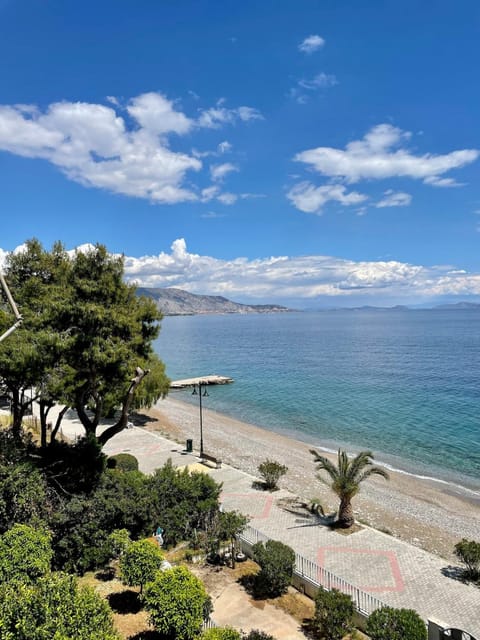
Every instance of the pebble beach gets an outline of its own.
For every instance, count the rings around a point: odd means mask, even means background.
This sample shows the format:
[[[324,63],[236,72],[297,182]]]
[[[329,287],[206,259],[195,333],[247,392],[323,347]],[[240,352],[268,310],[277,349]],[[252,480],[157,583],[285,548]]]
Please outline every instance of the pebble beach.
[[[439,480],[426,479],[396,471],[390,471],[390,481],[375,476],[362,483],[360,492],[353,500],[355,516],[358,521],[374,527],[453,562],[453,547],[461,538],[480,539],[480,494]],[[288,471],[279,484],[306,502],[315,501],[321,504],[326,514],[335,511],[338,505],[337,499],[328,486],[317,479],[310,444],[229,417],[223,414],[203,408],[204,450],[230,465],[254,476],[258,475],[257,466],[268,458],[288,466]],[[194,452],[199,449],[199,407],[178,400],[172,392],[169,397],[158,402],[156,406],[147,412],[148,418],[145,428],[158,432],[180,443],[193,439]],[[334,460],[336,456],[317,448],[320,453]]]

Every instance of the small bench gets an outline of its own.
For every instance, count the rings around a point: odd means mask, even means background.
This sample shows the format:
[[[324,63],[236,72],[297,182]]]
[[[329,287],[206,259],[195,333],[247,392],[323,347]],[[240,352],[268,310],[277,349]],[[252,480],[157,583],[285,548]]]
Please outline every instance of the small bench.
[[[201,462],[203,463],[210,462],[215,464],[215,469],[220,469],[221,467],[222,461],[218,458],[212,455],[205,453],[203,453],[201,457]]]

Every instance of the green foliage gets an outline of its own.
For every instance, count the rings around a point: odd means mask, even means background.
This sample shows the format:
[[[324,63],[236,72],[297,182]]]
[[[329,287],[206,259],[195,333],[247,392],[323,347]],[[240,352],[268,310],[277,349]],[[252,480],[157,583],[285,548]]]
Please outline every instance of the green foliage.
[[[155,581],[147,584],[143,597],[146,608],[150,615],[150,620],[156,630],[165,636],[175,638],[179,640],[191,640],[199,634],[206,612],[205,607],[209,600],[208,595],[201,581],[184,567],[180,566],[157,573]]]
[[[243,636],[243,640],[275,640],[275,638],[269,634],[263,631],[255,629],[252,629],[249,633]]]
[[[219,627],[215,628],[211,628],[204,631],[201,635],[199,640],[243,640],[240,632],[231,627]]]
[[[50,574],[41,578],[34,584],[5,584],[0,586],[0,640],[84,640],[120,640],[114,629],[111,611],[105,601],[93,589],[86,587],[79,588],[74,577],[60,574]]]
[[[350,596],[335,589],[331,591],[325,591],[320,588],[317,593],[315,599],[315,613],[313,621],[313,626],[320,636],[329,640],[342,640],[342,638],[353,630],[354,605]]]
[[[15,434],[19,435],[23,415],[30,405],[30,398],[25,399],[25,390],[34,388],[43,409],[58,403],[75,407],[87,434],[95,434],[101,418],[111,414],[116,407],[121,407],[119,422],[98,436],[102,444],[124,427],[129,408],[134,401],[137,387],[141,388],[142,376],[134,384],[132,379],[137,367],[152,371],[148,386],[137,400],[137,406],[148,406],[168,391],[168,381],[162,364],[153,351],[152,344],[158,333],[161,316],[152,300],[136,296],[135,287],[125,283],[123,277],[123,258],[110,255],[104,246],[98,245],[90,250],[69,256],[59,242],[48,253],[37,240],[30,240],[21,254],[10,254],[7,261],[6,276],[24,318],[22,325],[0,349],[0,378],[12,397]],[[42,412],[42,444],[46,445],[46,413]],[[11,321],[3,310],[0,314],[0,329]]]
[[[50,536],[47,532],[34,529],[26,524],[16,524],[0,537],[0,583],[15,582],[32,582],[49,572],[52,558],[52,551],[50,543]]]
[[[71,572],[82,574],[86,571],[103,565],[111,558],[112,550],[108,535],[117,529],[126,529],[132,538],[148,535],[153,529],[155,518],[152,511],[153,498],[148,490],[148,478],[140,472],[130,472],[118,473],[114,471],[108,471],[101,476],[99,484],[93,493],[88,496],[76,496],[62,502],[51,516],[50,525],[53,531],[53,545],[55,553],[55,567]]]
[[[161,469],[157,469],[153,475],[148,480],[148,490],[153,502],[153,512],[156,523],[164,529],[163,537],[166,545],[173,545],[182,540],[192,539],[196,530],[203,530],[207,524],[218,510],[218,501],[221,489],[221,485],[217,483],[208,475],[204,473],[189,473],[186,469],[182,471],[175,469],[169,460]]]
[[[16,463],[0,464],[0,533],[8,529],[15,523],[28,523],[35,526],[40,525],[47,519],[50,503],[47,487],[44,477],[32,464],[20,461]]]
[[[278,488],[278,482],[281,477],[287,473],[288,467],[279,463],[279,462],[267,459],[258,466],[258,470],[264,481],[265,487],[269,490],[274,490]]]
[[[111,469],[115,469],[118,471],[138,471],[139,466],[138,461],[136,457],[130,454],[126,453],[120,453],[109,457],[107,461],[107,467]]]
[[[455,555],[465,564],[466,568],[464,572],[466,578],[474,580],[480,578],[480,543],[472,540],[468,540],[464,538],[455,545]]]
[[[129,586],[140,586],[141,593],[145,584],[154,580],[163,560],[163,555],[156,542],[148,539],[144,539],[131,543],[126,549],[120,560],[120,569],[123,583]]]
[[[353,511],[351,501],[360,489],[361,482],[373,475],[379,475],[389,480],[389,474],[383,469],[372,465],[373,455],[371,451],[362,451],[350,461],[345,451],[338,450],[338,461],[336,466],[326,457],[321,455],[313,449],[310,452],[318,464],[317,471],[325,471],[331,480],[330,487],[340,499],[340,505],[337,522],[338,526],[346,528],[351,527],[354,523]],[[325,482],[324,476],[317,476],[321,481]]]
[[[253,558],[261,567],[260,571],[255,577],[255,583],[254,588],[257,596],[261,596],[276,597],[286,592],[291,581],[295,564],[295,552],[288,546],[278,541],[273,540],[269,540],[265,543],[259,542],[253,546]]]
[[[110,545],[110,554],[112,558],[117,558],[124,554],[124,553],[131,543],[132,542],[129,533],[126,529],[115,529],[108,537],[108,542]]]
[[[397,609],[389,607],[383,607],[373,612],[369,617],[367,623],[366,631],[372,640],[427,640],[427,629],[425,624],[416,611],[409,609]]]

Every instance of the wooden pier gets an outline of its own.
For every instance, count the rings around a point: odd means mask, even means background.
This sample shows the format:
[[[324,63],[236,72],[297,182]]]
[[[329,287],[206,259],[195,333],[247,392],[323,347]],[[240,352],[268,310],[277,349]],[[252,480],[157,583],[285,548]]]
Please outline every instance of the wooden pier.
[[[171,389],[182,389],[195,386],[199,384],[208,385],[221,385],[226,384],[233,383],[233,379],[229,377],[216,375],[208,375],[204,376],[179,380],[171,381],[170,386]]]

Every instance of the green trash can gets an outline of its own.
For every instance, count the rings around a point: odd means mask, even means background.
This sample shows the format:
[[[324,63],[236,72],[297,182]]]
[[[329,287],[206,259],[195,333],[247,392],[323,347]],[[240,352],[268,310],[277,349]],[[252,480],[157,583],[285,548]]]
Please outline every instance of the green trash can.
[[[187,439],[186,442],[186,451],[190,453],[193,451],[193,439]]]

